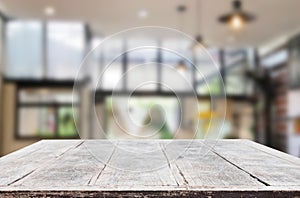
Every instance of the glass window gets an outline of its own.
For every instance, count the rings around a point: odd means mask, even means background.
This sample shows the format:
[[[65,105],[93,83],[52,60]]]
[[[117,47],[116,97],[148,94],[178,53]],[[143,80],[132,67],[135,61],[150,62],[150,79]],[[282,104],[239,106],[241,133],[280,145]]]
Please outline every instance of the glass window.
[[[85,51],[85,31],[83,23],[71,22],[49,22],[47,26],[47,59],[48,65],[47,72],[49,78],[60,79],[74,79],[83,60]]]
[[[45,107],[21,107],[19,110],[19,125],[18,136],[22,137],[33,138],[37,137],[42,138],[56,138],[58,137],[63,138],[67,138],[71,137],[74,138],[78,136],[73,115],[73,111],[72,107],[65,107],[61,106],[59,107],[53,106]]]
[[[74,117],[73,115],[79,115],[76,113],[73,114],[73,108],[71,107],[60,107],[58,110],[58,136],[66,138],[67,137],[75,137],[78,135],[77,132]],[[77,119],[76,117],[75,119]],[[76,112],[76,109],[75,110]]]
[[[225,50],[224,57],[225,55],[225,62],[226,90],[226,94],[233,95],[246,95],[251,93],[253,88],[253,84],[251,80],[247,78],[245,74],[246,72],[247,71],[251,69],[248,61],[247,54],[247,50],[245,49],[232,49],[228,50]]]
[[[195,57],[195,62],[197,70],[196,71],[196,80],[197,84],[196,89],[198,94],[207,95],[217,95],[222,93],[221,81],[220,70],[220,64],[219,49],[213,48],[209,48],[211,49],[207,49],[207,52],[202,49],[195,49],[194,53]]]
[[[209,138],[215,139],[224,138],[230,132],[231,120],[227,117],[230,117],[231,110],[231,106],[227,99],[222,99],[206,100],[200,99],[199,102],[199,111],[197,114],[197,122],[195,122],[199,125],[195,127],[199,127],[198,128],[197,138],[204,139],[202,138],[211,139]]]
[[[44,137],[42,138],[49,137],[54,137],[57,125],[55,117],[55,108],[51,107],[37,108],[39,107],[23,107],[19,109],[19,128],[18,135],[22,137]]]
[[[297,36],[291,40],[289,44],[289,56],[288,63],[289,67],[288,72],[289,79],[288,80],[289,86],[292,88],[299,88],[300,86],[300,66],[299,68],[300,60],[300,36]]]
[[[108,97],[105,102],[107,126],[107,134],[108,138],[138,138],[163,139],[170,139],[174,137],[177,131],[179,122],[180,114],[180,104],[177,98],[173,97],[168,98],[166,97],[130,97],[130,100],[126,97]]]
[[[7,23],[6,30],[6,51],[5,76],[13,78],[41,78],[43,74],[43,33],[43,27],[41,22],[35,21],[11,21]]]
[[[163,41],[162,48],[162,64],[163,62],[162,69],[162,89],[169,91],[173,90],[176,91],[193,91],[192,71],[192,67],[190,63],[191,61],[191,42],[186,40],[181,39],[169,39]]]
[[[119,90],[121,89],[123,85],[122,80],[123,67],[122,66],[122,58],[124,58],[120,55],[123,53],[124,47],[124,41],[120,39],[110,39],[108,40],[103,42],[100,49],[98,49],[99,53],[101,53],[102,58],[100,68],[101,66],[101,80],[98,84],[98,88],[101,88],[106,90],[110,90],[114,89]]]
[[[283,50],[278,51],[273,54],[269,55],[265,58],[264,57],[261,61],[261,65],[264,67],[271,68],[276,66],[280,66],[278,65],[285,63],[288,59],[288,50],[285,49]]]
[[[101,62],[103,57],[102,56],[101,50],[98,49],[102,47],[100,45],[103,39],[101,38],[95,37],[97,38],[93,38],[90,42],[89,49],[90,51],[88,56],[84,63],[85,64],[84,67],[87,68],[87,75],[89,76],[91,80],[91,84],[93,88],[97,85],[100,75],[101,69]],[[87,67],[86,66],[87,63]]]
[[[138,39],[134,40],[132,39],[128,41],[127,47],[129,51],[128,54],[128,68],[127,72],[128,84],[128,90],[155,90],[157,87],[157,57],[158,55],[157,42],[154,40]]]
[[[75,92],[74,97],[73,94],[72,89],[60,88],[29,88],[22,88],[18,91],[17,110],[18,127],[17,132],[17,136],[21,138],[25,137],[28,138],[76,138],[78,137],[76,128],[74,120],[78,118],[80,105],[80,94]],[[75,103],[72,103],[73,99]]]

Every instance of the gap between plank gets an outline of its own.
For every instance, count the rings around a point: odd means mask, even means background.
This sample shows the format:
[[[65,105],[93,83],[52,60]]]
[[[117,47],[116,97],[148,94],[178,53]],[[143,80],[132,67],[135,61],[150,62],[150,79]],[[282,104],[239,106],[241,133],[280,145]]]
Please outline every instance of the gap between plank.
[[[113,150],[110,156],[107,161],[104,165],[103,167],[97,175],[97,176],[92,185],[94,185],[100,177],[102,173],[107,166],[107,165],[110,161],[112,158],[113,154],[114,154],[119,143],[120,142],[117,142],[113,149]],[[87,185],[91,185],[92,181],[94,177],[93,175],[89,180]]]
[[[189,183],[185,177],[183,173],[177,164],[175,163],[176,166],[179,172],[179,173],[183,179],[184,183],[184,185],[189,185]]]
[[[6,185],[9,186],[19,181],[32,174],[36,169],[33,170],[19,178],[13,181]]]
[[[81,142],[77,145],[74,146],[76,147],[71,147],[65,151],[55,157],[55,159],[60,157],[61,156],[62,156],[66,153],[71,150],[73,150],[77,148],[83,144],[85,142],[83,141]]]
[[[166,158],[168,165],[168,166],[171,170],[171,167],[170,162],[164,149],[162,145],[159,143],[159,145],[165,158]]]
[[[251,177],[255,179],[259,182],[265,185],[265,186],[269,186],[271,185],[266,182],[262,180],[256,176],[252,174],[244,169],[235,164],[223,156],[218,153],[212,149],[212,152],[216,154],[218,156],[224,160],[237,168],[246,173]]]
[[[172,170],[170,161],[169,160],[166,153],[164,148],[162,147],[164,146],[159,143],[161,149],[163,154],[167,161],[169,169],[170,169],[170,173],[171,172],[174,179],[178,187],[179,185],[180,187],[180,185],[175,176]],[[175,162],[176,166],[176,168],[177,168],[180,175],[183,179],[186,185],[187,184],[189,183],[187,181],[183,174]]]

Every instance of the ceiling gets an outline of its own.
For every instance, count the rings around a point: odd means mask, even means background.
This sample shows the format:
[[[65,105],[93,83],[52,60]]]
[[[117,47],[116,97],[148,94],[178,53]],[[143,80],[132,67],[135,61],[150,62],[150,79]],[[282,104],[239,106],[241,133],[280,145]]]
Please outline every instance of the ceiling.
[[[108,35],[131,27],[155,25],[156,26],[163,26],[180,29],[185,32],[193,36],[200,31],[206,42],[211,45],[221,46],[236,45],[259,45],[272,39],[296,31],[300,26],[299,22],[300,16],[299,7],[300,9],[300,0],[243,0],[243,5],[244,9],[256,15],[257,20],[247,26],[243,32],[237,33],[233,33],[224,25],[217,23],[218,16],[231,10],[231,0],[203,0],[199,3],[194,0],[165,0],[161,1],[145,0],[64,0],[0,0],[0,9],[6,14],[12,17],[31,19],[72,20],[79,20],[88,23],[95,35]],[[181,18],[184,22],[183,25],[179,25],[179,17],[175,7],[181,4],[186,5],[187,10]],[[44,12],[45,6],[53,6],[56,10],[55,15],[50,17],[45,16]],[[144,18],[138,18],[138,12],[145,9],[148,13],[148,17]]]

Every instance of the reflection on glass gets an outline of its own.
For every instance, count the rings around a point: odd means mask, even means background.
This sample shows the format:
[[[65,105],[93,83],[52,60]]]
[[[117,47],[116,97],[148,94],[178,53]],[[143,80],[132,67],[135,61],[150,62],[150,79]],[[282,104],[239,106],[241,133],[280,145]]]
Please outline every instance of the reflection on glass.
[[[77,135],[76,127],[74,117],[73,119],[73,111],[72,107],[62,107],[58,109],[58,136],[61,137],[76,137]],[[76,112],[74,115],[77,115]]]
[[[138,97],[131,97],[128,101],[127,97],[117,97],[112,98],[107,98],[105,102],[106,113],[107,127],[107,134],[108,138],[140,138],[144,137],[155,139],[159,138],[170,139],[173,137],[178,127],[179,113],[179,104],[177,99],[175,98],[148,97],[144,98]]]

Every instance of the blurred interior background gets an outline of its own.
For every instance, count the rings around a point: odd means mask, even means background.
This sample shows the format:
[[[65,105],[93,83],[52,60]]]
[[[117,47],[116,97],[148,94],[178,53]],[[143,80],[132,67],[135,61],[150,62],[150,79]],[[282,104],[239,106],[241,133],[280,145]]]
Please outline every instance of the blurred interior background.
[[[217,115],[226,109],[225,119],[219,138],[242,138],[249,139],[300,157],[300,80],[300,23],[299,0],[245,0],[239,1],[223,0],[166,0],[158,2],[149,0],[129,0],[125,1],[107,0],[0,0],[0,43],[1,47],[0,92],[1,111],[0,128],[0,156],[42,139],[49,138],[54,139],[79,138],[75,124],[82,131],[81,138],[128,138],[123,130],[132,131],[135,135],[146,134],[146,129],[137,126],[149,123],[149,108],[153,109],[152,120],[166,120],[160,133],[150,137],[167,139],[178,138],[204,138],[212,115],[216,115],[210,126],[215,131],[224,117]],[[106,45],[89,56],[89,71],[77,81],[78,88],[73,92],[74,81],[84,57],[108,36],[122,30],[140,26],[162,26],[177,29],[194,38],[207,49],[211,57],[197,54],[197,44],[191,40],[175,36],[143,34],[121,39],[113,39]],[[179,52],[193,61],[196,67],[206,75],[206,84],[191,64],[178,55],[156,48],[147,49],[123,54],[111,64],[108,70],[99,78],[105,67],[114,56],[141,44],[166,47]],[[170,84],[180,97],[159,84],[147,85],[134,92],[126,107],[126,95],[145,79]],[[150,64],[135,69],[122,79],[122,75],[137,65],[151,61],[158,64]],[[104,136],[98,137],[96,124],[100,122]],[[163,106],[164,113],[152,108],[154,104]],[[130,112],[131,118],[137,122],[135,126],[131,125],[126,111]],[[163,64],[172,66],[177,72],[168,72]],[[94,120],[92,114],[95,106],[99,120]],[[217,72],[213,72],[208,68],[213,67],[211,59],[215,62]],[[178,72],[191,86],[187,86],[178,76]],[[102,81],[94,90],[90,85],[98,81]],[[196,90],[197,101],[193,100],[193,90]],[[193,132],[196,128],[200,132],[194,137]],[[117,117],[118,124],[113,116],[113,111]],[[115,94],[112,100],[112,89]],[[73,117],[72,104],[75,112]],[[179,133],[175,134],[179,126]],[[218,77],[219,73],[223,80]]]

